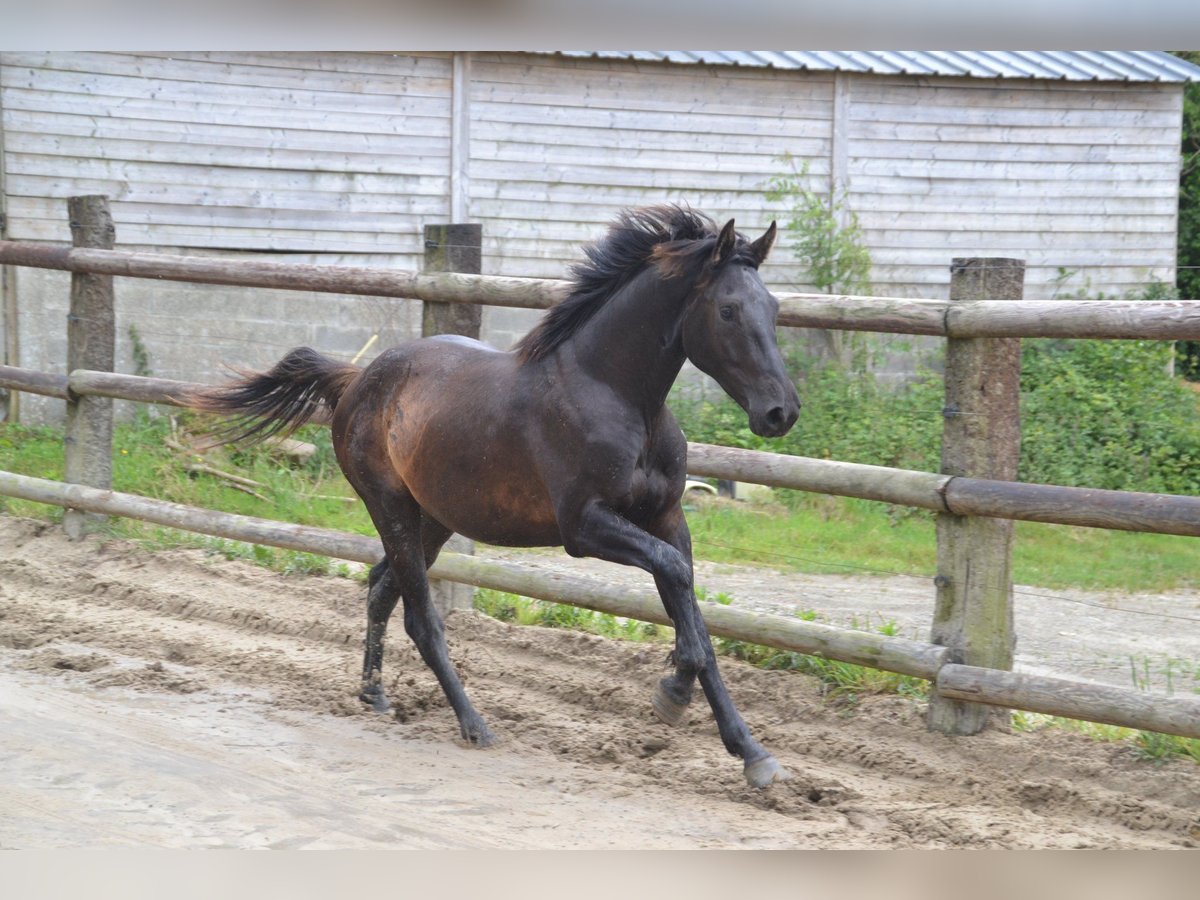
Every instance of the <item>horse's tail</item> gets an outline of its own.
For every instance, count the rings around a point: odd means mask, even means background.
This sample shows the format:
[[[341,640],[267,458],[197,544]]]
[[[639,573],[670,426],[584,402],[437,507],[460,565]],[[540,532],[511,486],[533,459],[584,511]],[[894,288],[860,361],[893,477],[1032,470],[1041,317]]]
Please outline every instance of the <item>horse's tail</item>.
[[[246,372],[239,380],[194,392],[186,400],[192,408],[234,417],[233,423],[216,435],[223,442],[229,443],[246,440],[260,441],[280,433],[289,434],[325,411],[332,413],[344,393],[363,371],[357,366],[332,360],[307,347],[293,349],[269,371],[261,373]]]

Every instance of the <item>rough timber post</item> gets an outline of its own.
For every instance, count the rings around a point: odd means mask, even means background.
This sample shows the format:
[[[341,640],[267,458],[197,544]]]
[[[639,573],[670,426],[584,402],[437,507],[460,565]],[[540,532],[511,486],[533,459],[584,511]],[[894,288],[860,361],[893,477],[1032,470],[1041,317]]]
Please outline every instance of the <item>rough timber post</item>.
[[[931,642],[950,648],[952,663],[1011,671],[1015,641],[1012,606],[1013,521],[942,513],[937,516],[937,593]],[[1020,340],[1013,338],[948,338],[945,371],[945,402],[941,473],[946,475],[1005,480],[1016,479],[1020,441],[1019,398]],[[1023,295],[1024,261],[1004,258],[965,258],[953,260],[950,293],[952,321],[954,302],[976,300],[1021,300]],[[928,725],[931,730],[962,735],[979,733],[992,718],[1007,722],[1008,710],[938,696],[935,691],[929,706]]]
[[[482,224],[447,224],[424,226],[425,250],[424,271],[429,272],[456,272],[470,274],[481,274]],[[455,334],[477,339],[480,335],[482,306],[474,303],[425,302],[423,306],[422,333],[425,337],[440,334]],[[439,580],[431,580],[431,591],[434,604],[443,616],[451,609],[472,608],[474,590],[471,586]],[[446,545],[448,550],[469,554],[473,552],[473,542],[455,534]]]
[[[81,369],[112,371],[114,366],[115,334],[113,276],[74,272],[72,276],[67,331],[67,372]],[[112,400],[106,397],[69,395],[66,412],[64,481],[104,489],[112,488]],[[116,239],[107,196],[83,196],[68,199],[68,210],[73,247],[112,249]],[[104,516],[68,509],[64,513],[63,527],[71,540],[84,538],[88,526],[104,520]]]

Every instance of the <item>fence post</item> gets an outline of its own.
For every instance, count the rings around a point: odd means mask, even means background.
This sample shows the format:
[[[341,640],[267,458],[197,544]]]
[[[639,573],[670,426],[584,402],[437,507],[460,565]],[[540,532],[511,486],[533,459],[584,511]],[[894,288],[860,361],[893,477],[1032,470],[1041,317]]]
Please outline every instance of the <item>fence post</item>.
[[[482,224],[441,224],[424,226],[425,272],[457,272],[471,274],[481,274]],[[466,303],[423,302],[422,335],[453,334],[479,339],[481,331],[482,308],[480,304]],[[430,584],[433,603],[443,616],[452,609],[470,609],[473,605],[474,590],[471,586],[432,578]],[[474,542],[458,534],[451,537],[445,549],[472,555]]]
[[[75,272],[72,276],[67,331],[67,373],[80,369],[113,371],[115,356],[115,326],[112,276]],[[66,416],[64,481],[103,489],[112,488],[112,402],[110,398],[72,395],[67,400]],[[115,232],[106,196],[83,196],[68,199],[68,209],[73,247],[113,249]],[[104,516],[68,509],[64,513],[64,528],[69,538],[75,541],[83,538],[89,526],[104,520]]]
[[[1013,521],[939,513],[937,517],[937,592],[931,642],[950,648],[953,663],[1011,671],[1015,641],[1012,606]],[[1010,480],[1016,479],[1020,444],[1019,394],[1020,340],[1015,338],[947,338],[945,372],[945,399],[941,473],[948,475]],[[955,258],[951,268],[950,301],[1021,300],[1023,293],[1024,261],[1004,258]],[[930,730],[962,735],[979,733],[997,715],[1007,721],[1008,710],[941,697],[932,693],[927,723]]]
[[[481,274],[482,224],[443,224],[424,226],[424,245],[425,249],[424,268],[425,272],[454,272],[470,274]],[[422,335],[455,334],[480,339],[482,305],[473,303],[423,302]]]

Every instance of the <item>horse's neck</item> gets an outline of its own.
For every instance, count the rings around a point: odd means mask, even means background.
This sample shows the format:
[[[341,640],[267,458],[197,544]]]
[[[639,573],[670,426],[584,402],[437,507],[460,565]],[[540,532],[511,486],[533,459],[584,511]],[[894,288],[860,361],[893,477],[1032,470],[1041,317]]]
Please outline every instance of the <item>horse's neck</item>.
[[[629,402],[651,415],[661,409],[685,359],[680,329],[684,300],[690,285],[660,279],[652,270],[639,275],[607,301],[574,338],[576,359],[589,374],[613,388]]]

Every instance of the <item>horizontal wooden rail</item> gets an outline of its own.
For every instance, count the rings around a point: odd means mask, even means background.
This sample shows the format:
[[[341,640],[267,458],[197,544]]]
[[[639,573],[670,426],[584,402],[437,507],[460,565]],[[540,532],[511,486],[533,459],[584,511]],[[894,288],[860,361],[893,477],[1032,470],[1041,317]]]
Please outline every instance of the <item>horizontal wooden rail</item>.
[[[1033,337],[1200,340],[1200,300],[1156,301],[1089,300],[1045,301],[975,301],[952,304],[943,300],[780,292],[779,325],[789,326],[954,337]],[[389,268],[302,265],[291,263],[64,247],[26,242],[0,241],[0,264],[199,283],[378,296],[535,309],[546,309],[565,297],[569,284],[560,280],[440,273],[421,273]]]
[[[870,465],[812,458],[689,442],[687,464],[688,474],[871,500],[947,512],[942,495],[951,476]]]
[[[0,240],[0,263],[22,266],[111,275],[210,284],[391,297],[444,302],[457,302],[539,309],[551,307],[565,295],[566,282],[543,279],[484,276],[453,273],[423,273],[379,267],[322,266],[252,260],[72,248]]]
[[[1183,340],[1200,340],[1200,300],[1152,301],[1121,300],[1013,301],[980,300],[949,303],[944,301],[863,296],[779,293],[780,309],[777,323],[786,326],[969,338],[1038,337],[1067,338]]]
[[[938,693],[949,698],[1158,732],[1200,739],[1200,697],[1157,695],[1091,683],[947,663],[939,672],[935,684]]]
[[[1140,532],[1200,536],[1200,497],[996,481],[961,477],[949,480],[944,493],[947,509],[956,514]]]
[[[68,389],[77,396],[94,395],[138,402],[188,407],[188,394],[207,386],[199,383],[149,377],[121,375],[117,373],[87,370],[76,370],[67,377]]]
[[[0,387],[57,398],[65,400],[69,398],[67,375],[57,375],[6,365],[0,365]]]
[[[956,514],[1154,533],[1200,536],[1200,497],[1093,489],[977,479],[695,443],[688,443],[688,474],[755,483],[775,487],[859,498]],[[203,384],[81,370],[71,373],[70,378],[10,367],[0,367],[0,386],[24,390],[42,388],[39,392],[64,397],[67,384],[76,395],[94,395],[134,401],[185,406],[187,392],[208,386]]]
[[[856,631],[702,602],[701,609],[710,632],[714,635],[930,679],[939,693],[951,698],[1200,738],[1200,698],[1162,696],[1071,680],[1025,675],[949,663],[949,650],[933,644]],[[376,538],[191,507],[127,494],[0,472],[0,495],[105,514],[118,515],[205,534],[372,564],[382,557],[382,546]],[[511,562],[481,559],[449,552],[442,554],[430,572],[438,578],[591,609],[625,617],[670,625],[656,593],[627,588],[556,573],[531,571]]]
[[[373,564],[383,557],[382,544],[375,538],[186,506],[180,504],[0,471],[0,495],[97,513],[122,516],[198,533]],[[705,602],[700,604],[711,632],[718,636],[875,667],[932,680],[946,659],[947,649],[930,644],[866,632],[857,632],[790,618],[750,612]],[[444,552],[431,570],[433,577],[670,625],[657,594],[559,574],[532,572],[516,564]]]
[[[692,474],[893,503],[955,514],[1083,526],[1117,530],[1200,536],[1200,497],[1068,487],[960,477],[701,444],[688,443],[688,472]]]

